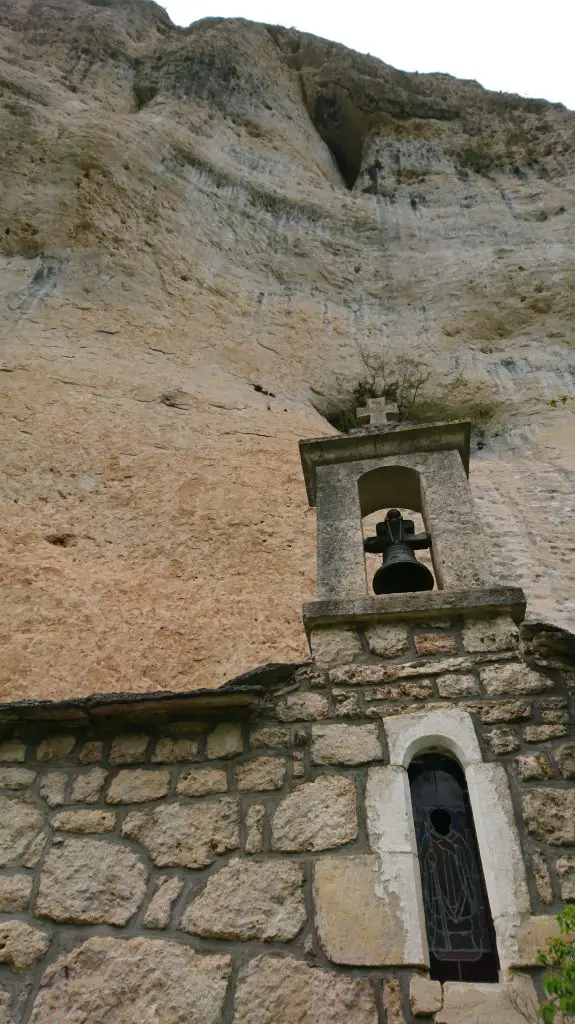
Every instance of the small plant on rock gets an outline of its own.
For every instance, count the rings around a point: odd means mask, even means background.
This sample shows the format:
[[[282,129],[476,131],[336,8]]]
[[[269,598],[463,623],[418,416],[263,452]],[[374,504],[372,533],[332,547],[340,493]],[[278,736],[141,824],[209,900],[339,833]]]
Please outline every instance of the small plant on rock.
[[[538,955],[537,962],[539,966],[550,968],[550,972],[544,976],[542,984],[547,997],[539,1009],[540,1016],[546,1023],[562,1020],[564,1015],[575,1015],[575,904],[568,904],[558,917],[560,936],[550,940],[547,949]]]

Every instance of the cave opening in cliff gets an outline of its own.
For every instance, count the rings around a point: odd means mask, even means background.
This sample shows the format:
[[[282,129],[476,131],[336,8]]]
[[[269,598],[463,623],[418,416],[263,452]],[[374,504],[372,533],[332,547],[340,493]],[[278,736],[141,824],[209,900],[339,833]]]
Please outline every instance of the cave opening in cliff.
[[[360,172],[363,152],[364,136],[363,125],[359,113],[346,94],[340,95],[334,92],[330,95],[321,94],[316,97],[312,113],[312,119],[316,128],[329,150],[347,188],[352,190]]]

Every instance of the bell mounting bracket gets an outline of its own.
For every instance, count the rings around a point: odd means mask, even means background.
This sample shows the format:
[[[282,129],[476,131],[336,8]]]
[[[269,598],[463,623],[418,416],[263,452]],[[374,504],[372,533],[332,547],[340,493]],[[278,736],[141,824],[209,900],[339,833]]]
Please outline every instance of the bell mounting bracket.
[[[364,550],[368,553],[383,553],[395,544],[401,543],[408,546],[413,550],[431,548],[431,535],[427,532],[415,534],[415,526],[412,520],[404,519],[398,509],[389,509],[385,521],[376,524],[376,536],[364,539]]]

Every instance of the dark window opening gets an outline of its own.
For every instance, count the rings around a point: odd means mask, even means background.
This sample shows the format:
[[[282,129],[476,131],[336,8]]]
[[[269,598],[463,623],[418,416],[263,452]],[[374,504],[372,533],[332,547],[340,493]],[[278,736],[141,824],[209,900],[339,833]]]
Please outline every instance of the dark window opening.
[[[458,763],[450,758],[435,753],[414,758],[409,769],[409,776],[421,877],[429,952],[431,978],[442,981],[497,982],[499,967],[493,926],[482,871],[464,773]]]

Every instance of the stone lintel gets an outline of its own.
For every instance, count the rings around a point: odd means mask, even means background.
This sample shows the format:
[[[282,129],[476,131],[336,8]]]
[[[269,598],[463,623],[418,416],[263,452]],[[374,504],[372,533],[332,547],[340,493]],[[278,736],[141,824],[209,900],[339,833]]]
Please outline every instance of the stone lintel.
[[[320,466],[393,456],[455,450],[459,451],[466,474],[469,475],[470,432],[471,426],[468,421],[451,422],[420,425],[406,424],[388,424],[384,426],[367,426],[348,434],[331,435],[316,439],[300,440],[299,448],[310,507],[316,506],[316,468]]]
[[[449,589],[425,592],[387,595],[383,597],[339,598],[309,602],[302,606],[302,617],[307,636],[317,629],[336,626],[360,628],[370,625],[421,619],[451,619],[455,614],[470,619],[490,618],[499,615],[509,615],[517,623],[521,623],[525,615],[526,601],[523,589],[515,587],[490,587],[482,588]]]

